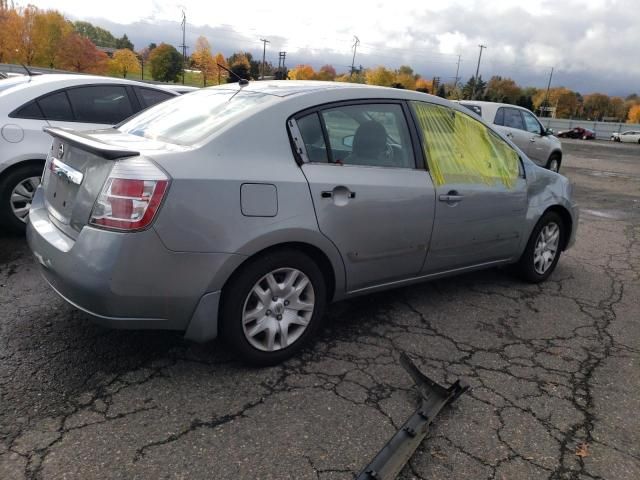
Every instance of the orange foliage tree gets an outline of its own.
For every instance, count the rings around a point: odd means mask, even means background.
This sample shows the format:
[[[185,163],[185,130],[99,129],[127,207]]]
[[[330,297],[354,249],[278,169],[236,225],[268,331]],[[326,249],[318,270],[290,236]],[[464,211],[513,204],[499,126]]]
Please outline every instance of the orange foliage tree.
[[[627,121],[629,123],[640,123],[640,104],[634,104],[629,110]]]
[[[61,45],[61,51],[59,57],[59,63],[61,68],[86,73],[103,74],[107,71],[108,65],[108,58],[105,53],[97,49],[95,45],[88,39],[75,33],[71,33],[64,38]]]
[[[289,78],[293,80],[309,80],[314,79],[316,74],[312,66],[303,64],[297,66],[293,69],[289,71]]]

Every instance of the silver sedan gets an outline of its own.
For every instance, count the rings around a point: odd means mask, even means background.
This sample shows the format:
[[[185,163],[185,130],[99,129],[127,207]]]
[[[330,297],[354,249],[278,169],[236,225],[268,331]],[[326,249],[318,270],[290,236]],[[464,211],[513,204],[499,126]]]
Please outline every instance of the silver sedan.
[[[573,244],[579,216],[567,178],[534,165],[510,140],[464,108],[437,97],[410,91],[337,83],[281,81],[207,88],[148,109],[116,128],[83,132],[50,127],[53,140],[42,183],[34,196],[27,238],[49,284],[65,299],[105,326],[181,330],[189,340],[206,341],[221,335],[245,361],[262,365],[278,363],[296,353],[320,329],[327,302],[508,263],[528,282],[542,282],[552,274],[562,252]]]

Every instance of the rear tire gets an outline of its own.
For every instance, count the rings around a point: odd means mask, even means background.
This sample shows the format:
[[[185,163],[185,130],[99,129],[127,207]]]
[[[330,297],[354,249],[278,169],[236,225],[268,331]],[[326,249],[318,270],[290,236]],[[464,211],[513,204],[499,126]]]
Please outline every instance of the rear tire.
[[[13,169],[0,179],[0,228],[4,229],[10,232],[19,234],[24,233],[28,216],[28,210],[31,204],[31,200],[42,175],[43,166],[36,164],[27,164]]]
[[[284,249],[267,253],[240,267],[224,288],[221,312],[221,336],[233,349],[244,362],[258,366],[275,365],[293,356],[300,351],[309,340],[314,337],[322,323],[327,295],[325,278],[319,267],[310,257],[295,249]]]
[[[524,280],[530,283],[539,283],[545,281],[552,273],[557,265],[566,236],[565,226],[561,217],[555,212],[551,211],[544,214],[540,219],[534,228],[529,239],[525,250],[515,267],[516,273]]]

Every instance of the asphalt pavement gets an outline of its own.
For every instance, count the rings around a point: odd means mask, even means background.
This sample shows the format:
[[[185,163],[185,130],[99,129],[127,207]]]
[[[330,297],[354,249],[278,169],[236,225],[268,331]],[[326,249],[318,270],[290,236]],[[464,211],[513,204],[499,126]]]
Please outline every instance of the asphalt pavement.
[[[274,368],[256,369],[243,366],[218,342],[200,345],[184,341],[178,333],[115,331],[96,326],[57,297],[41,278],[23,238],[0,235],[0,479],[352,479],[416,407],[419,396],[397,361],[400,352],[407,352],[425,373],[445,385],[464,377],[473,388],[437,418],[430,433],[400,476],[405,479],[639,479],[640,471],[640,146],[566,140],[562,172],[574,181],[582,212],[576,246],[563,255],[551,279],[542,285],[523,284],[501,268],[392,291],[332,305],[321,337],[300,356]]]

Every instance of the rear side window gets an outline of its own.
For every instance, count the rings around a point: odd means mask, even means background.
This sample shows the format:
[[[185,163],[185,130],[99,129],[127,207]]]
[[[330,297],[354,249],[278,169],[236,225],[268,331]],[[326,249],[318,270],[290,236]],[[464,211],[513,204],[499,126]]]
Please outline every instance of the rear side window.
[[[504,108],[504,121],[503,126],[522,130],[526,130],[525,129],[522,117],[520,111],[516,109],[510,108]]]
[[[172,94],[154,89],[144,88],[135,87],[136,91],[137,92],[143,106],[144,107],[150,107],[164,101],[174,97]]]
[[[322,129],[319,117],[317,113],[313,113],[304,117],[298,119],[296,122],[302,138],[307,156],[310,162],[319,163],[328,163],[328,157]]]
[[[329,146],[333,162],[348,165],[405,168],[415,168],[415,163],[410,135],[402,107],[397,104],[363,104],[342,106],[321,111],[321,115],[329,138]]]
[[[46,119],[50,120],[67,121],[74,121],[74,116],[65,91],[54,93],[40,98],[37,101]]]
[[[134,111],[125,87],[114,85],[98,85],[68,89],[68,94],[77,122],[105,124],[116,124],[132,115]]]
[[[18,109],[10,115],[12,118],[33,119],[44,119],[43,115],[36,101],[32,101]]]
[[[491,186],[501,184],[508,188],[513,188],[519,175],[519,157],[515,150],[484,125],[467,114],[443,106],[420,102],[411,102],[423,137],[423,148],[434,183],[438,186],[446,184],[482,184]]]

